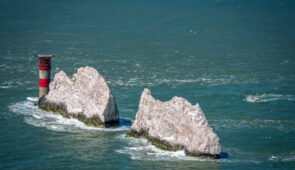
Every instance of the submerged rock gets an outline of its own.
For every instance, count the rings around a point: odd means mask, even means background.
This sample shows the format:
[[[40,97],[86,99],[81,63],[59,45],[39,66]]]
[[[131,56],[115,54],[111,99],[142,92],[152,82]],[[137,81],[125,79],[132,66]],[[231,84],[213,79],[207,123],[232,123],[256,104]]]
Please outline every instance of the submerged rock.
[[[138,112],[137,111],[136,118],[130,130],[126,136],[137,137],[145,137],[157,147],[167,150],[185,150],[186,155],[191,156],[201,156],[216,158],[220,158],[221,147],[218,136],[214,133],[209,125],[203,112],[198,104],[193,105],[183,98],[179,97],[173,97],[170,101],[162,102],[153,98],[150,91],[145,88],[141,96]]]
[[[39,107],[46,110],[61,114],[65,116],[70,116],[75,117],[89,125],[100,127],[104,127],[112,123],[118,123],[119,119],[119,115],[114,96],[112,95],[111,91],[106,82],[104,78],[93,68],[88,66],[86,67],[82,67],[78,69],[77,73],[73,75],[73,78],[70,78],[62,71],[56,74],[54,79],[49,86],[50,90],[48,94],[39,100]]]

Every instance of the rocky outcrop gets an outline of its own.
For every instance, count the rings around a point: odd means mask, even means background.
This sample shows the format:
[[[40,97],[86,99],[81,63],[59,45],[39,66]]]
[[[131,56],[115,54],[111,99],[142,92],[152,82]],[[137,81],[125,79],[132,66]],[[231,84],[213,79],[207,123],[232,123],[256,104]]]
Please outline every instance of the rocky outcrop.
[[[162,102],[153,98],[150,91],[145,88],[141,96],[139,107],[135,120],[130,130],[126,136],[137,137],[145,137],[153,144],[158,147],[167,150],[185,150],[185,153],[189,156],[202,156],[216,158],[220,158],[221,147],[219,143],[219,138],[212,130],[208,123],[204,114],[198,104],[193,105],[183,98],[179,97],[173,97],[170,101]]]
[[[75,117],[84,122],[88,125],[99,127],[104,127],[113,123],[118,123],[119,119],[119,115],[114,96],[112,95],[111,91],[106,82],[104,78],[93,68],[87,66],[83,68],[79,68],[76,74],[75,73],[71,79],[62,71],[56,74],[54,79],[49,86],[50,90],[48,94],[39,100],[39,108],[61,114],[65,116],[70,116]]]

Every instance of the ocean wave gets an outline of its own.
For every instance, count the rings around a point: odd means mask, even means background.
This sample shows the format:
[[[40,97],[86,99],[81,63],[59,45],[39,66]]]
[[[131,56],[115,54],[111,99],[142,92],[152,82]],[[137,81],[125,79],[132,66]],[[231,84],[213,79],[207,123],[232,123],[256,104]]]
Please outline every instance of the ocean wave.
[[[10,85],[6,86],[0,86],[0,88],[6,89],[15,87],[13,86],[8,86]]]
[[[192,157],[186,156],[184,150],[176,151],[167,151],[159,149],[150,143],[150,142],[143,138],[139,138],[139,139],[127,137],[126,138],[124,134],[122,134],[116,137],[123,143],[124,143],[124,145],[121,149],[117,149],[116,152],[122,154],[130,155],[131,160],[142,160],[159,161],[163,160],[164,161],[188,161],[209,162],[217,162],[238,163],[236,162],[258,164],[263,163],[259,160],[244,159],[240,159],[232,157],[227,157],[232,154],[231,153],[227,153],[221,152],[221,154],[223,154],[227,155],[228,156],[222,158],[223,159],[216,159],[204,158]],[[230,151],[231,150],[235,148],[227,148],[226,150]],[[238,152],[241,153],[240,149]]]
[[[192,79],[169,79],[165,78],[161,79],[159,78],[153,78],[148,79],[136,77],[125,80],[109,80],[108,83],[114,85],[132,87],[136,86],[140,86],[151,87],[161,85],[178,85],[183,84],[198,83],[201,85],[212,86],[216,86],[223,85],[231,83],[239,83],[239,81],[232,75],[222,75],[224,76],[214,77],[203,77]]]
[[[289,63],[289,60],[284,60],[279,63],[282,65]]]
[[[108,132],[117,131],[128,131],[130,128],[127,126],[123,126],[108,128],[97,128],[85,125],[84,123],[74,118],[67,118],[63,116],[49,112],[43,111],[38,108],[39,107],[33,104],[39,99],[36,97],[27,97],[27,100],[22,102],[17,103],[10,106],[9,107],[9,108],[12,112],[24,115],[24,119],[25,123],[38,127],[43,127],[49,130],[55,131],[70,132],[76,132],[88,130],[95,131],[110,131]]]
[[[263,103],[275,101],[280,100],[295,101],[295,97],[294,95],[290,95],[274,94],[267,94],[265,93],[261,95],[256,94],[258,95],[249,95],[245,97],[244,101],[250,102],[253,103]]]
[[[9,88],[13,88],[17,87],[15,82],[13,81],[6,81],[2,83],[1,84],[0,88],[4,88],[5,89]]]
[[[232,160],[224,159],[216,159],[204,158],[190,157],[185,155],[185,151],[184,150],[176,151],[166,151],[159,149],[150,143],[150,142],[143,138],[136,139],[134,138],[127,137],[126,138],[124,134],[122,135],[117,136],[118,139],[127,145],[120,149],[117,149],[116,152],[118,153],[130,155],[131,160],[153,160],[157,161],[161,160],[170,161],[184,160],[191,161],[222,161],[222,162],[226,161],[230,161]]]
[[[186,156],[184,151],[183,150],[179,151],[171,152],[173,151],[165,151],[157,148],[145,139],[143,138],[137,139],[133,138],[125,137],[125,135],[121,135],[117,138],[130,146],[125,146],[121,149],[115,151],[122,154],[126,154],[130,155],[132,160],[165,160],[169,161],[180,160],[197,160],[202,161],[211,160],[209,159],[204,159],[189,157]]]
[[[18,66],[5,64],[0,64],[0,70],[3,71],[16,68]]]
[[[5,88],[3,89],[12,88],[23,87],[25,85],[30,85],[30,88],[33,84],[35,84],[29,81],[23,81],[13,80],[11,81],[7,81],[3,82],[0,84],[0,88]]]
[[[274,162],[278,161],[289,162],[295,162],[295,153],[291,152],[293,153],[284,154],[276,155],[272,155],[267,159],[270,161],[274,161]]]
[[[271,129],[275,129],[281,131],[285,133],[288,133],[292,131],[295,131],[294,122],[295,121],[289,120],[273,120],[267,119],[269,120],[259,119],[255,119],[251,120],[245,119],[237,119],[239,120],[231,119],[226,119],[224,120],[210,120],[209,122],[213,129],[219,129],[232,128],[236,129],[243,128],[252,128]]]
[[[29,101],[36,102],[38,101],[38,97],[27,97],[28,102]]]

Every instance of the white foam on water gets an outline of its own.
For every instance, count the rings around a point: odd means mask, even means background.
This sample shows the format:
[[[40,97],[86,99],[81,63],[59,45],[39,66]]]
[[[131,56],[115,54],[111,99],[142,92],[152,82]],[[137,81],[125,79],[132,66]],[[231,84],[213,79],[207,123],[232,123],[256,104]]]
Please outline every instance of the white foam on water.
[[[277,160],[277,157],[273,155],[268,159],[272,161]]]
[[[142,66],[138,63],[136,63],[135,65],[136,67],[140,67]]]
[[[279,63],[283,65],[290,62],[288,61],[290,60],[285,60]]]
[[[117,137],[123,141],[130,146],[125,146],[121,149],[116,150],[116,152],[130,155],[132,160],[172,160],[170,161],[177,160],[197,160],[199,159],[185,156],[185,152],[183,151],[169,152],[171,151],[164,151],[155,147],[149,142],[145,139],[142,138],[138,139],[133,138],[125,137],[125,135],[121,135]]]
[[[289,154],[274,155],[270,156],[268,160],[271,161],[276,161],[291,162],[295,162],[295,154],[293,153],[287,153]]]
[[[38,102],[38,97],[27,97],[28,102],[29,101]]]
[[[9,88],[13,88],[15,86],[0,86],[0,88],[6,89]]]
[[[258,95],[249,95],[245,97],[244,101],[250,102],[253,103],[263,103],[275,101],[279,100],[294,101],[295,101],[295,97],[294,95],[290,95],[274,94],[265,94],[265,93],[261,95],[256,94]]]
[[[37,101],[38,101],[38,97],[27,97],[27,100],[22,102],[17,103],[10,106],[9,107],[9,108],[12,112],[24,115],[24,121],[28,124],[38,127],[43,127],[50,130],[57,131],[72,132],[76,132],[85,130],[96,131],[110,131],[108,132],[117,131],[128,131],[130,128],[127,126],[122,126],[111,128],[98,128],[85,125],[84,123],[74,118],[67,118],[63,116],[57,114],[53,114],[52,112],[43,111],[38,108],[39,107],[33,104]]]
[[[143,138],[136,139],[131,137],[127,137],[126,138],[124,134],[123,135],[119,135],[117,138],[127,145],[120,149],[116,150],[116,152],[129,155],[132,160],[153,160],[157,161],[161,160],[170,161],[184,160],[191,161],[228,161],[230,160],[222,159],[217,159],[190,157],[185,155],[185,151],[184,150],[176,151],[166,151],[159,149]]]

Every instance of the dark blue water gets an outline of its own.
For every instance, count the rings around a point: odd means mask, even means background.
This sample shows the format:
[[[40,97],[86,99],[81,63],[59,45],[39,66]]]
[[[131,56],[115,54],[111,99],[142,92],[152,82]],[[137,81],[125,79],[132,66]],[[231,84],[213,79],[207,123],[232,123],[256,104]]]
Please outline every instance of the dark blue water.
[[[290,0],[267,0],[249,1],[237,0],[179,1],[175,0],[159,1],[149,0],[99,1],[91,0],[85,1],[71,0],[0,0],[0,168],[39,169],[55,168],[90,169],[140,169],[144,168],[189,169],[269,169],[273,168],[284,169],[295,169],[295,23],[295,2]],[[97,69],[106,79],[116,98],[121,118],[134,121],[141,93],[144,88],[149,88],[155,98],[165,101],[175,96],[184,97],[193,104],[199,103],[214,131],[218,134],[222,147],[222,151],[229,154],[228,158],[216,160],[186,157],[183,151],[173,152],[161,151],[144,140],[130,139],[124,137],[130,128],[129,124],[109,129],[98,129],[86,126],[81,122],[39,110],[34,104],[38,96],[38,63],[37,54],[56,54],[52,61],[52,79],[57,71],[64,70],[70,77],[79,67],[88,65]]]

